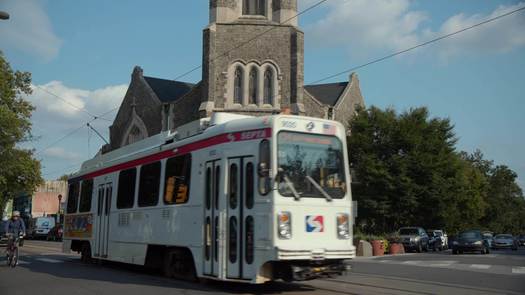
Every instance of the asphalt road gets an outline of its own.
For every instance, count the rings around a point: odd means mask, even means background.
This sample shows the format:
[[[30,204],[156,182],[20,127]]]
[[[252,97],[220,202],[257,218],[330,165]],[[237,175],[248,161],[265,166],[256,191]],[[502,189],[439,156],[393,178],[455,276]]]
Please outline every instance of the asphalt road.
[[[79,256],[60,254],[60,243],[37,241],[26,241],[19,266],[13,270],[5,266],[5,257],[0,258],[0,294],[19,295],[34,294],[45,295],[124,294],[128,295],[179,294],[365,294],[525,294],[525,248],[515,251],[494,251],[488,255],[473,254],[453,255],[449,252],[413,254],[374,258],[360,258],[352,261],[353,271],[349,275],[327,280],[318,280],[297,284],[282,283],[280,282],[255,286],[251,285],[219,282],[194,283],[167,279],[156,273],[152,273],[142,268],[114,263],[106,263],[102,265],[85,265],[79,262]]]

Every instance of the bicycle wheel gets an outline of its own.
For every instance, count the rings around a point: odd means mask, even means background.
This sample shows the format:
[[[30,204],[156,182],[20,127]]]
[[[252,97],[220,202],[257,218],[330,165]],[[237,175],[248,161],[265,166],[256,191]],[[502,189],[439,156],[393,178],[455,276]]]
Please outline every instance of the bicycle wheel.
[[[11,265],[12,255],[12,251],[10,250],[8,250],[7,261],[7,266],[10,266]]]
[[[12,252],[11,267],[13,268],[17,266],[18,258],[19,253],[18,253],[19,251],[17,246]]]

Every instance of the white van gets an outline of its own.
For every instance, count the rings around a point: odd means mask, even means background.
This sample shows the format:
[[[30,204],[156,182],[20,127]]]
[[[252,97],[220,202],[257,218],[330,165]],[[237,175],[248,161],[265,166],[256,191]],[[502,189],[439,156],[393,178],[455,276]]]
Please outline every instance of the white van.
[[[38,238],[47,237],[47,236],[49,232],[55,225],[55,219],[52,217],[38,217],[34,219],[33,218],[32,226],[33,224],[32,231],[32,238]]]

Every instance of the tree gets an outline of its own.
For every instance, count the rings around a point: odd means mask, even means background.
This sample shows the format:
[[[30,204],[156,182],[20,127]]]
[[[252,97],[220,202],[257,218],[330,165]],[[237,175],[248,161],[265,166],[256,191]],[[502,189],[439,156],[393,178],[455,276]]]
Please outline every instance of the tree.
[[[0,52],[0,212],[2,212],[8,200],[12,198],[17,194],[21,192],[32,193],[38,185],[43,181],[40,172],[40,162],[34,158],[33,151],[21,149],[16,145],[31,139],[31,122],[30,120],[34,107],[22,96],[31,94],[31,77],[30,73],[18,71],[14,72],[4,57],[2,52]]]
[[[483,215],[485,206],[482,189],[485,184],[484,176],[458,155],[455,150],[456,139],[450,119],[430,118],[427,108],[415,108],[398,115],[393,109],[381,110],[375,107],[367,109],[360,109],[350,123],[351,134],[348,139],[350,165],[356,173],[359,182],[353,185],[353,196],[359,203],[359,223],[362,230],[369,232],[387,232],[395,230],[402,226],[415,225],[426,227],[442,227],[456,231],[476,224]]]
[[[486,160],[479,149],[472,154],[462,153],[462,157],[478,170],[487,180],[485,187],[486,192],[484,196],[487,206],[483,217],[480,222],[483,228],[500,233],[511,233],[518,234],[525,230],[525,200],[522,190],[516,182],[517,174],[506,166],[502,165],[495,166],[493,161]]]

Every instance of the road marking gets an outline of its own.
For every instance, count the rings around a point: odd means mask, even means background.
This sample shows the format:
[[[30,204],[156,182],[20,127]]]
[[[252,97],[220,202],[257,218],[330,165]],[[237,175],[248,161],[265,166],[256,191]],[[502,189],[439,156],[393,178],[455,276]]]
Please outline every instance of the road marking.
[[[54,263],[64,263],[62,262],[64,261],[55,259],[47,258],[38,258],[35,260],[41,261],[39,262]]]
[[[479,264],[474,264],[470,265],[471,268],[482,269],[488,269],[492,266],[491,265]]]
[[[430,264],[427,266],[432,267],[448,267],[452,265],[454,263],[433,263],[435,264]]]
[[[525,274],[525,267],[513,267],[512,269],[512,273],[515,274]]]
[[[402,262],[402,264],[415,265],[421,264],[423,262],[421,261],[413,261],[410,260]]]

